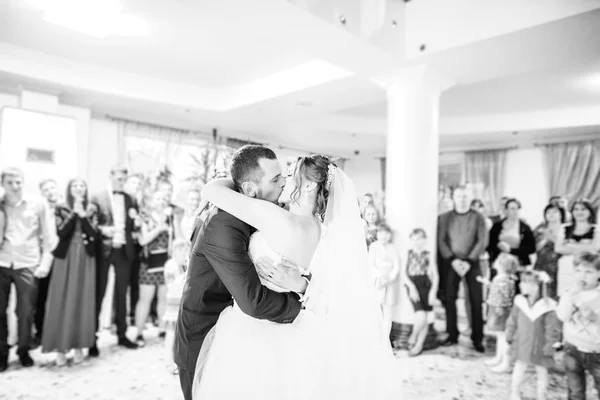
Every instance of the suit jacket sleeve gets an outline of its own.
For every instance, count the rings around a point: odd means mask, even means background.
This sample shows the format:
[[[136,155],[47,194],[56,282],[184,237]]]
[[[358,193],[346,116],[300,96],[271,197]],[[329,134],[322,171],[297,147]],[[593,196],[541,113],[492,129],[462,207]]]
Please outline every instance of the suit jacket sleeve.
[[[257,273],[247,251],[249,238],[248,228],[244,223],[225,213],[218,213],[205,228],[201,245],[203,253],[214,269],[223,283],[231,294],[242,311],[253,318],[264,319],[279,323],[290,323],[297,317],[301,309],[301,304],[296,293],[277,293],[262,286]],[[196,256],[197,250],[194,251],[192,256]],[[196,247],[201,243],[196,242]]]

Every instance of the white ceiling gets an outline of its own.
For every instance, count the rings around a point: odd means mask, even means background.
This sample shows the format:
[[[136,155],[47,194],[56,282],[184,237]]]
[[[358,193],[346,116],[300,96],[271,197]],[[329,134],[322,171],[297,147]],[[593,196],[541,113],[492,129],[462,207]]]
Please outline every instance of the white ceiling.
[[[110,115],[202,131],[217,126],[225,135],[282,144],[295,148],[345,155],[359,149],[364,153],[382,153],[385,147],[385,92],[373,79],[389,76],[404,67],[426,63],[457,84],[443,94],[441,104],[442,128],[446,117],[472,117],[563,108],[600,106],[600,88],[584,80],[600,72],[600,0],[552,1],[554,8],[543,23],[521,2],[510,1],[505,7],[520,7],[520,29],[497,17],[494,30],[473,27],[472,40],[462,31],[444,41],[444,48],[432,48],[408,59],[373,40],[366,40],[334,18],[305,11],[285,0],[180,0],[167,2],[142,0],[122,0],[125,10],[145,18],[151,27],[150,36],[143,38],[94,38],[42,22],[40,12],[25,6],[22,0],[6,0],[0,3],[0,91],[17,92],[21,87],[58,94],[64,103],[90,107],[96,116]],[[277,73],[316,60],[322,60],[350,71],[354,76],[315,85],[304,89],[268,95],[260,83]],[[395,5],[383,20],[387,24],[397,20],[399,2],[389,1]],[[474,135],[463,136],[442,137],[442,145],[458,140],[473,141]],[[492,137],[504,134],[484,125],[480,131]],[[407,43],[419,42],[418,31],[409,31]],[[433,7],[437,0],[422,0],[411,4]],[[341,8],[359,4],[358,0],[346,0]],[[465,19],[478,14],[464,8]],[[385,34],[395,35],[402,30],[385,29]],[[548,0],[528,0],[537,7]],[[321,12],[333,1],[323,0]],[[427,13],[411,13],[427,20]],[[436,32],[440,38],[453,32]],[[429,43],[437,37],[429,31]],[[462,0],[456,7],[468,7]]]

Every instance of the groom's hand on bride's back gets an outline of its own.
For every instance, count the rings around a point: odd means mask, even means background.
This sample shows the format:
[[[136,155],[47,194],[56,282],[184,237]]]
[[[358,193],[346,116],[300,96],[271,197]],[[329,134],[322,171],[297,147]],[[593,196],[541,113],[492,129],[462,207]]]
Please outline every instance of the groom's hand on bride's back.
[[[278,286],[297,293],[304,293],[308,285],[308,281],[302,274],[296,264],[284,258],[273,260],[266,256],[263,256],[257,260],[256,265],[258,274],[261,278]]]

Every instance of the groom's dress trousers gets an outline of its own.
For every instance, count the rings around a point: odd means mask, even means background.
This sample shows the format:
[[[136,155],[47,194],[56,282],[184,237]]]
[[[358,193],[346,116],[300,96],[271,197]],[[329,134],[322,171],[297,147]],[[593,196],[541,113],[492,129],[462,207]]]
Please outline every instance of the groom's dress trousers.
[[[302,309],[296,293],[278,293],[263,287],[248,253],[248,248],[251,234],[255,231],[252,227],[223,211],[215,208],[206,220],[193,239],[192,249],[175,333],[174,358],[180,370],[179,374],[183,393],[186,400],[191,400],[194,375],[198,355],[206,336],[215,325],[221,312],[235,301],[241,310],[251,317],[281,323],[292,323]]]
[[[472,319],[472,333],[471,340],[480,343],[483,338],[483,326],[482,303],[483,294],[481,284],[476,278],[481,275],[479,263],[479,258],[486,248],[488,241],[488,233],[484,216],[472,210],[462,215],[453,210],[438,216],[438,250],[442,259],[442,269],[444,273],[440,278],[440,287],[445,289],[445,302],[447,331],[451,340],[458,340],[458,335],[456,301],[458,296],[459,286],[462,277],[458,275],[452,266],[452,261],[458,259],[469,262],[470,268],[464,277],[467,284],[471,303]]]

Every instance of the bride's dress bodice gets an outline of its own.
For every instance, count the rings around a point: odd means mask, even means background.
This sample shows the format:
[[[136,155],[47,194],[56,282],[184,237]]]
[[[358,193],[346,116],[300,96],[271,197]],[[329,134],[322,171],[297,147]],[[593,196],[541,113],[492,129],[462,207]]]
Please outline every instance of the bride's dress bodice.
[[[250,237],[249,249],[248,250],[251,259],[256,269],[257,261],[262,257],[266,257],[271,260],[276,261],[283,256],[274,251],[267,242],[264,235],[259,230]],[[283,292],[288,292],[290,291],[265,280],[260,276],[261,283],[265,286],[274,291],[282,293]]]

